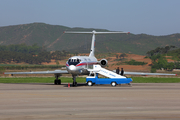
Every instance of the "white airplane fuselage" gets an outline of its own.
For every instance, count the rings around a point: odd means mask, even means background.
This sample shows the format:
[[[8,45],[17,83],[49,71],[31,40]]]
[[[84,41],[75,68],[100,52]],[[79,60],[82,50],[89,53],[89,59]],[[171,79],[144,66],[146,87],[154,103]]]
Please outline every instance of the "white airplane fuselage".
[[[93,68],[94,63],[95,64],[99,64],[99,63],[103,66],[105,66],[107,64],[107,60],[103,59],[101,61],[97,61],[97,60],[94,54],[95,50],[95,35],[97,34],[101,34],[118,33],[128,33],[126,32],[97,32],[94,30],[91,32],[74,32],[68,31],[70,32],[64,32],[66,33],[70,33],[74,34],[72,33],[79,34],[92,34],[92,38],[91,49],[89,56],[74,56],[70,58],[69,59],[66,63],[66,68],[68,72],[68,73],[72,74],[72,76],[82,75],[86,75],[89,74],[88,70],[86,69],[90,69]]]
[[[73,75],[88,75],[89,73],[87,70],[87,69],[92,68],[94,64],[98,64],[98,62],[96,58],[95,57],[83,56],[74,56],[70,58],[69,59],[66,63],[66,68],[69,73]]]

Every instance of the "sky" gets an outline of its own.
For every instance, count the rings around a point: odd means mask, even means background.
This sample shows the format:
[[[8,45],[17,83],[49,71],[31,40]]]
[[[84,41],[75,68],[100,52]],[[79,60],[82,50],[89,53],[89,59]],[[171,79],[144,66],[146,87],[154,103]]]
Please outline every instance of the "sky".
[[[121,31],[130,32],[134,34],[142,34],[142,33],[146,34],[159,36],[160,35],[167,35],[176,33],[180,33],[180,0],[0,0],[0,26],[6,26],[24,24],[32,23],[37,22],[49,24],[54,25],[61,25],[69,27],[97,28],[102,29],[106,29],[112,31]]]

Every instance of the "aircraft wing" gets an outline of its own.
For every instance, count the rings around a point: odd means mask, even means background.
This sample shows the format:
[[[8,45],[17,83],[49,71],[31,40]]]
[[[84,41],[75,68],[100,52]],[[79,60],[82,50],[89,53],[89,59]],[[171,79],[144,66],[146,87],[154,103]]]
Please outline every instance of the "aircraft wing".
[[[149,73],[135,72],[125,72],[124,70],[124,75],[172,75],[173,76],[178,74],[173,74],[159,73]],[[116,72],[116,70],[112,70],[115,72]]]
[[[68,71],[64,70],[57,70],[53,71],[38,71],[32,72],[34,71],[30,72],[6,72],[3,74],[68,74]]]
[[[176,75],[178,74],[173,74],[159,73],[148,73],[134,72],[124,72],[125,75]]]

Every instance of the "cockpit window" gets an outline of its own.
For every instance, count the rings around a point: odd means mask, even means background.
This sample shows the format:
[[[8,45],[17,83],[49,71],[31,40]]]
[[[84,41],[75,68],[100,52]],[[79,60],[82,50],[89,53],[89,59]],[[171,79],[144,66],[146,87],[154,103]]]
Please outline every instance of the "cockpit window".
[[[81,62],[81,60],[77,58],[78,59],[69,59],[68,62],[69,65],[75,65],[75,66]]]
[[[77,58],[77,62],[80,62],[79,58],[78,60]]]

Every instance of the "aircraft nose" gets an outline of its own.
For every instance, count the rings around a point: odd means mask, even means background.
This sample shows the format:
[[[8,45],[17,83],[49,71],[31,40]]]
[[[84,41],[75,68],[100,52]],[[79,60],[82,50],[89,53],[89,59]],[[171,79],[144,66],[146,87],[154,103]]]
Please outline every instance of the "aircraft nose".
[[[76,67],[74,65],[70,65],[69,68],[69,70],[74,71],[76,70]]]

